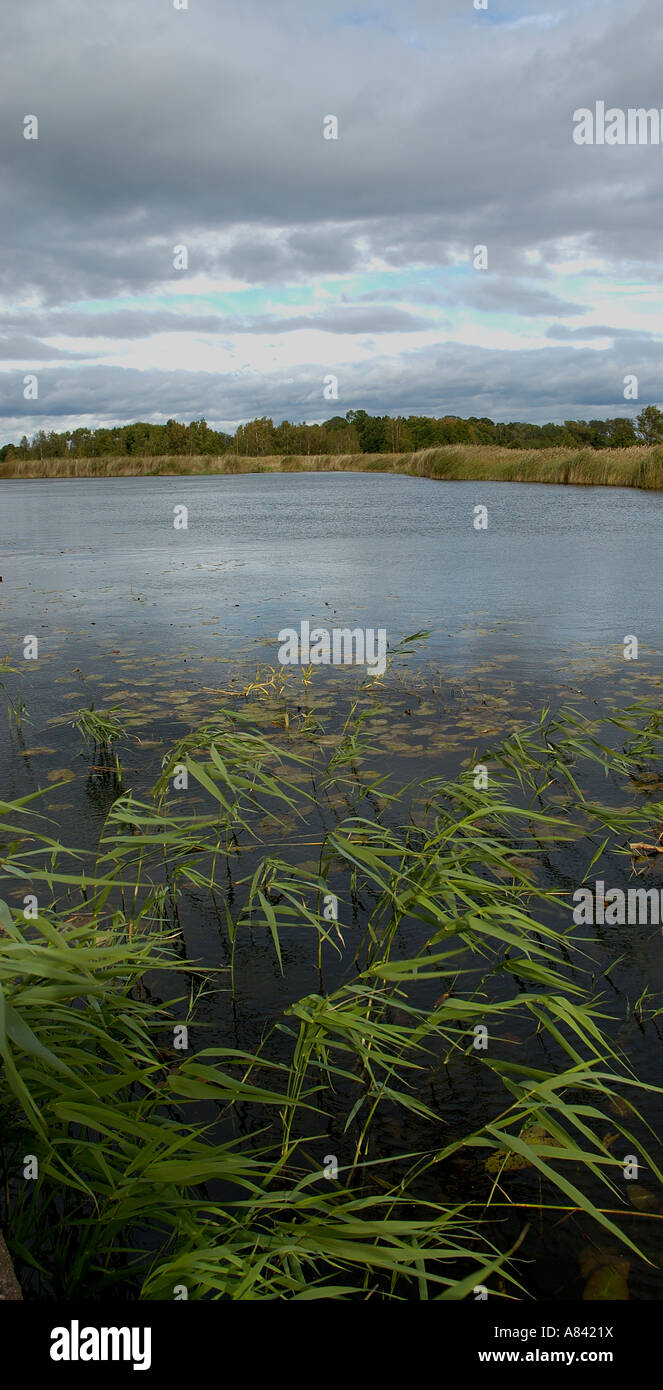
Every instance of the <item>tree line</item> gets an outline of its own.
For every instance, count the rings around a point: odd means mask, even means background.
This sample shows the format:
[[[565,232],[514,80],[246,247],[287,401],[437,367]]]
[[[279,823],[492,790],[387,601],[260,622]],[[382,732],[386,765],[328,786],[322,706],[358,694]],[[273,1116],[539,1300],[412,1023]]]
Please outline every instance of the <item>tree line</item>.
[[[24,435],[19,444],[6,444],[0,448],[0,461],[12,459],[90,458],[108,456],[220,455],[232,453],[242,456],[379,453],[399,453],[452,444],[498,445],[512,449],[566,447],[604,449],[663,442],[663,412],[651,404],[642,410],[635,420],[623,417],[599,420],[567,420],[563,424],[497,423],[486,417],[381,416],[354,409],[318,424],[283,422],[275,426],[271,418],[261,417],[239,426],[233,435],[211,428],[203,418],[185,424],[170,418],[164,425],[138,422],[129,425],[58,432],[39,431],[30,439]]]

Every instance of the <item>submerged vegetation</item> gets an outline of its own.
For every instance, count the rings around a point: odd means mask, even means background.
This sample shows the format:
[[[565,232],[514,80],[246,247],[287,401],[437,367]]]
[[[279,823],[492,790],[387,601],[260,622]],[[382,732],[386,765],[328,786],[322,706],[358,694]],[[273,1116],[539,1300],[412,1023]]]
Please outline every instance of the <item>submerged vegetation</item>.
[[[0,478],[84,478],[138,476],[225,475],[267,472],[382,472],[453,481],[466,480],[628,487],[663,490],[663,445],[612,448],[536,447],[513,448],[478,444],[456,444],[399,453],[322,453],[244,456],[229,452],[216,456],[205,454],[155,456],[149,455],[106,455],[95,457],[7,457],[0,465]]]
[[[479,754],[490,776],[479,790],[473,762],[453,778],[432,777],[397,786],[379,763],[385,709],[380,682],[359,684],[338,721],[314,698],[310,677],[275,680],[264,673],[219,695],[219,708],[172,749],[150,797],[114,790],[95,851],[60,844],[35,795],[0,804],[0,1046],[5,1082],[0,1100],[1,1222],[21,1283],[31,1297],[269,1299],[464,1299],[480,1285],[499,1298],[537,1296],[537,1261],[559,1227],[572,1228],[580,1287],[588,1298],[628,1297],[629,1277],[656,1266],[663,1195],[660,1142],[646,1121],[648,1093],[660,1089],[637,1069],[616,1035],[626,1005],[600,966],[593,933],[573,925],[568,855],[578,864],[575,887],[610,862],[612,875],[631,871],[629,839],[646,840],[663,825],[663,802],[657,800],[660,713],[644,704],[591,721],[569,709],[542,717]],[[256,1022],[241,1009],[245,984],[267,952],[289,1002]],[[83,736],[111,750],[124,723],[115,709],[74,715]],[[216,959],[190,959],[189,928],[206,916]],[[640,1028],[660,1010],[645,988],[635,1007]],[[637,1155],[644,1176],[636,1187],[623,1177],[626,1155]],[[597,768],[611,794],[598,801],[585,788]],[[304,960],[311,987],[303,996],[293,986]],[[559,1267],[560,1296],[568,1296],[569,1271]]]

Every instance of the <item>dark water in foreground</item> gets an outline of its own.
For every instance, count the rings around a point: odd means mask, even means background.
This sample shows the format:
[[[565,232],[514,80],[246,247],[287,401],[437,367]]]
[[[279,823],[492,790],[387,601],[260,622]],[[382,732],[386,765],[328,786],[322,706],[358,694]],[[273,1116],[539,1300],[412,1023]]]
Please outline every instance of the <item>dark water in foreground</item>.
[[[277,665],[278,631],[307,619],[312,625],[386,628],[391,649],[410,633],[429,630],[428,641],[400,657],[387,677],[383,758],[395,780],[456,773],[471,751],[534,718],[545,700],[591,713],[646,697],[659,702],[663,673],[660,588],[654,575],[663,497],[629,490],[456,483],[356,474],[264,475],[217,478],[5,481],[0,486],[0,651],[21,674],[5,677],[8,689],[28,707],[20,738],[5,722],[0,724],[2,795],[6,800],[68,777],[44,802],[65,843],[93,845],[109,806],[109,793],[89,778],[89,757],[64,716],[84,705],[120,705],[131,714],[130,736],[121,749],[126,784],[141,794],[156,776],[167,748],[212,709],[237,672]],[[628,926],[599,944],[602,967],[622,958],[610,985],[626,1023],[620,1037],[638,1071],[657,1083],[663,1078],[663,1044],[657,1020],[636,1026],[631,1007],[644,988],[663,998],[663,940],[655,928]],[[240,977],[232,1024],[246,1047],[256,1044],[266,1022],[295,998],[317,988],[314,966],[289,942],[285,978],[280,977],[269,942],[253,942],[249,970]],[[220,963],[218,926],[194,897],[185,919],[189,955]],[[565,1246],[575,1237],[562,1226],[553,1269],[541,1275],[540,1297],[560,1297]],[[632,1292],[633,1297],[661,1298],[660,1273],[652,1272]],[[332,720],[337,672],[319,672]],[[639,660],[625,662],[622,645],[627,634],[639,638]],[[39,661],[22,660],[25,635],[39,638]],[[473,508],[488,507],[488,530],[475,530]],[[188,507],[188,530],[174,529],[174,507]],[[657,1097],[646,1116],[658,1133],[663,1112]],[[211,1011],[209,1021],[223,1028],[223,1013]],[[463,1110],[461,1093],[448,1101]]]

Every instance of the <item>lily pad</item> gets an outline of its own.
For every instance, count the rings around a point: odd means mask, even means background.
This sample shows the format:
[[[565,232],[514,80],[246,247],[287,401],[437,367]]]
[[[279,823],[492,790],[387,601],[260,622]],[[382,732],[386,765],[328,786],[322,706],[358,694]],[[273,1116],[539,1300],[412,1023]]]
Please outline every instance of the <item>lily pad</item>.
[[[490,1173],[498,1173],[502,1171],[519,1171],[532,1166],[532,1160],[525,1155],[502,1149],[493,1154],[485,1163],[485,1170]],[[543,1127],[537,1124],[528,1125],[520,1134],[519,1138],[523,1143],[539,1146],[544,1144],[551,1148],[557,1147],[556,1142]]]
[[[630,1262],[613,1256],[612,1263],[602,1265],[594,1270],[584,1288],[582,1298],[586,1301],[624,1301],[629,1299],[628,1276],[630,1269]]]

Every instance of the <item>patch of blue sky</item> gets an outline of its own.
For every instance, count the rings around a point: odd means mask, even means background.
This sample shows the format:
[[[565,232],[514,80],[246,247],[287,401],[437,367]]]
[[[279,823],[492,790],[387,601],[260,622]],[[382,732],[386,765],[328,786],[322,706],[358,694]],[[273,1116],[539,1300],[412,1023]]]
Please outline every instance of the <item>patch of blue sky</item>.
[[[323,277],[302,284],[282,286],[270,285],[219,291],[205,287],[191,294],[162,291],[138,295],[80,301],[74,306],[81,314],[93,317],[102,313],[135,311],[136,315],[161,312],[175,313],[183,319],[189,315],[252,320],[256,318],[279,319],[294,311],[324,317],[325,309],[386,305],[411,309],[435,324],[441,314],[454,318],[471,311],[463,305],[463,286],[471,284],[473,292],[481,277],[491,278],[491,272],[476,271],[469,261],[453,266],[422,266],[409,268],[383,269],[340,276]],[[574,274],[539,277],[530,273],[526,280],[533,289],[537,285],[563,301],[575,303],[582,312],[590,285],[596,286],[596,278]],[[532,322],[518,312],[518,287],[514,284],[514,312],[481,311],[475,300],[470,315],[475,321],[485,320],[512,330],[515,324]],[[551,303],[551,313],[536,318],[566,317],[562,307],[557,312]]]
[[[395,38],[411,47],[425,49],[430,41],[430,30],[428,40],[423,30],[409,28],[404,28],[402,22],[391,22],[379,8],[368,10],[350,10],[330,18],[329,23],[330,30],[340,30],[350,28],[361,30],[373,29]],[[403,10],[402,19],[407,23],[410,18],[406,4]]]
[[[534,27],[549,28],[559,23],[565,16],[565,10],[559,8],[559,0],[551,0],[543,5],[539,3],[524,3],[520,0],[488,0],[487,9],[475,10],[468,0],[469,13],[484,24],[493,27],[520,28]],[[576,9],[582,4],[582,0],[576,0]],[[587,4],[594,5],[596,0],[586,0]]]
[[[383,27],[384,23],[378,8],[375,7],[369,10],[350,10],[330,18],[330,28],[345,28],[349,27],[360,28],[368,28],[374,26]]]
[[[430,292],[435,290],[438,272],[432,274],[430,268],[400,269],[396,271],[382,270],[344,276],[323,277],[297,285],[278,286],[270,285],[219,291],[205,287],[191,294],[165,291],[77,301],[75,307],[78,312],[92,316],[102,313],[134,311],[138,313],[162,310],[179,311],[198,315],[208,313],[256,314],[277,313],[280,308],[320,308],[323,304],[363,302],[362,296],[369,294],[378,303],[380,291],[384,292],[385,301],[394,302],[395,291],[404,300],[418,288]]]

